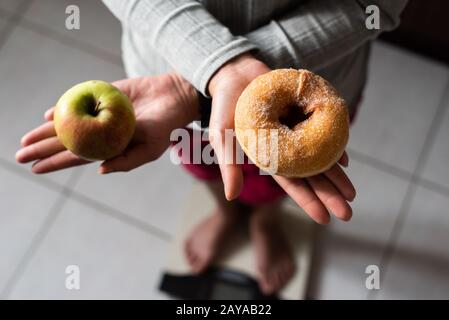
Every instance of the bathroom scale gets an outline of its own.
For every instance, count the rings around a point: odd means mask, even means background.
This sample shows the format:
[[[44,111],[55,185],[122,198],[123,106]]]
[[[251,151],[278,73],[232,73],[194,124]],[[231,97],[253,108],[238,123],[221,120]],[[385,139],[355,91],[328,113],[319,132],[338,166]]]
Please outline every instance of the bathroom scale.
[[[312,243],[314,232],[314,224],[308,216],[290,199],[286,199],[283,203],[280,210],[281,224],[293,253],[296,266],[295,274],[287,285],[275,295],[265,296],[260,290],[256,279],[255,258],[245,222],[232,234],[230,234],[225,247],[219,255],[215,264],[199,275],[192,274],[183,251],[185,238],[189,235],[190,230],[210,213],[214,207],[214,202],[208,190],[202,184],[194,184],[186,207],[186,211],[179,226],[178,231],[172,241],[166,264],[159,287],[160,291],[169,297],[180,299],[200,299],[225,300],[229,299],[246,300],[277,299],[304,299],[311,261]]]

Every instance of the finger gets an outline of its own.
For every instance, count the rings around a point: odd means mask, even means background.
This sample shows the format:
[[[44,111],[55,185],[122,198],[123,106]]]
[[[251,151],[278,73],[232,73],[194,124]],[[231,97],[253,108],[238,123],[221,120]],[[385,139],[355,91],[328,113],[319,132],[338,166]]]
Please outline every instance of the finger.
[[[238,96],[234,97],[232,94],[221,96],[219,95],[214,98],[210,117],[209,140],[217,158],[224,186],[225,194],[226,199],[231,200],[235,199],[241,192],[243,184],[243,176],[241,167],[237,162],[237,141],[233,133],[234,125],[234,115],[235,105],[234,101],[237,101]]]
[[[34,129],[23,136],[21,140],[21,144],[24,148],[25,147],[41,140],[52,137],[56,135],[53,122],[47,122]]]
[[[349,159],[348,155],[346,151],[345,150],[343,154],[338,161],[338,163],[344,167],[348,167],[349,163]]]
[[[230,142],[223,138],[221,134],[217,135],[209,135],[210,142],[213,148],[217,158],[223,182],[224,186],[226,200],[232,200],[236,198],[240,193],[242,188],[243,182],[243,176],[241,168],[236,162],[235,154],[233,146],[236,146],[236,142],[235,138],[231,139],[232,141]]]
[[[49,109],[45,112],[44,117],[47,121],[52,121],[53,119],[55,107],[53,107]]]
[[[222,176],[225,192],[225,196],[227,200],[231,201],[238,197],[241,192],[243,184],[243,176],[242,171],[240,167],[236,165],[219,165],[220,171]]]
[[[306,178],[315,193],[328,210],[334,214],[339,219],[347,221],[351,218],[352,214],[352,210],[351,208],[340,193],[324,175],[317,175],[312,177]]]
[[[125,92],[129,90],[125,90],[129,87],[130,82],[128,81],[131,79],[126,78],[125,79],[121,79],[113,82],[111,84],[123,92]]]
[[[352,183],[346,174],[337,163],[328,170],[323,173],[333,184],[344,197],[347,201],[353,201],[356,195],[356,191]]]
[[[84,164],[91,162],[78,157],[69,151],[68,150],[64,150],[50,157],[42,159],[34,163],[32,167],[32,172],[38,174],[46,173],[54,171]]]
[[[51,138],[44,139],[30,145],[19,150],[16,154],[16,160],[21,163],[26,163],[32,161],[49,157],[66,149],[59,141],[57,137],[49,137]]]
[[[104,174],[115,172],[126,172],[136,168],[148,162],[156,159],[158,157],[154,156],[148,155],[148,151],[149,147],[143,144],[139,144],[124,152],[123,154],[111,159],[105,161],[101,164],[99,169],[99,173]]]
[[[295,202],[316,222],[320,224],[327,224],[330,219],[329,214],[326,208],[304,179],[293,179],[280,176],[272,176],[276,181]]]

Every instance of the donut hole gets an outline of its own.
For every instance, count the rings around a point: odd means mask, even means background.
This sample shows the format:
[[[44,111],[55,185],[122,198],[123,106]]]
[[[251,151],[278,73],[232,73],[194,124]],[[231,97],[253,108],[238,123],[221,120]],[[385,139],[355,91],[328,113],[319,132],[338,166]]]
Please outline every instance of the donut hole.
[[[293,105],[292,106],[288,106],[285,110],[279,117],[279,122],[283,125],[287,126],[288,128],[293,130],[296,126],[302,122],[306,121],[312,114],[312,112],[307,113],[309,114],[304,113],[304,106]]]

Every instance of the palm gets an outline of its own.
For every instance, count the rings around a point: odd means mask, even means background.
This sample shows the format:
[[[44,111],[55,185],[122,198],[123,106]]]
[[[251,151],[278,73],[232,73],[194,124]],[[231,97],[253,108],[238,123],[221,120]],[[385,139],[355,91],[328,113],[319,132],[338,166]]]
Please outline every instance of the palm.
[[[116,86],[129,97],[134,107],[136,116],[136,130],[130,148],[140,148],[142,152],[146,153],[149,159],[153,160],[159,157],[167,148],[169,144],[169,136],[171,129],[167,123],[168,119],[176,113],[175,109],[181,107],[177,103],[176,98],[172,96],[173,93],[168,90],[170,80],[164,76],[158,77],[146,77],[123,80],[113,83]]]

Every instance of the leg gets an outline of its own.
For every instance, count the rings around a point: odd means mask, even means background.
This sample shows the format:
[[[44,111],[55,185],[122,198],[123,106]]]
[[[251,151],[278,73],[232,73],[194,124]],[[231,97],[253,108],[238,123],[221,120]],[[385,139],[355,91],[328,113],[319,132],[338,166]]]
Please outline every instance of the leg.
[[[225,239],[235,226],[241,213],[241,205],[236,201],[229,201],[225,199],[222,180],[206,182],[206,183],[214,198],[216,203],[216,207],[211,215],[198,224],[191,232],[185,242],[185,253],[188,261],[194,273],[200,273],[206,269],[216,257],[217,253],[220,252],[221,247],[225,241]]]
[[[257,207],[251,215],[249,224],[250,230],[250,235],[255,247],[256,261],[256,266],[258,273],[258,280],[261,290],[266,294],[270,294],[274,293],[283,287],[290,279],[294,273],[295,268],[291,252],[287,241],[281,229],[278,212],[280,201],[278,201],[273,204],[269,204]]]

